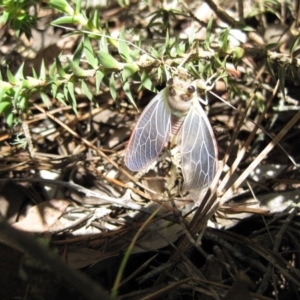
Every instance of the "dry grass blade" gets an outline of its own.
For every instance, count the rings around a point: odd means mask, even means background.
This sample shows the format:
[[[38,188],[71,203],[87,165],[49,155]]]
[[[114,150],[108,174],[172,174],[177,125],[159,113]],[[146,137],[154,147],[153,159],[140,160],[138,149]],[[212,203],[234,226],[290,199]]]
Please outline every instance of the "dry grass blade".
[[[255,159],[240,176],[234,183],[232,187],[237,188],[249,175],[268,154],[280,141],[287,133],[297,122],[300,118],[300,111],[298,111],[298,112],[282,129],[272,140],[265,148]],[[230,194],[231,190],[227,190],[223,196],[221,202],[225,202],[227,197]]]

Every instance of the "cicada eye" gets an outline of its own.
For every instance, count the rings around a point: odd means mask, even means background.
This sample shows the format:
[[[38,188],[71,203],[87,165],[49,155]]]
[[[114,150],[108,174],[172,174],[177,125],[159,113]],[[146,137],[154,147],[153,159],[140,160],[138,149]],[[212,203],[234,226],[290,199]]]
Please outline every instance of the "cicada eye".
[[[193,86],[189,86],[187,89],[188,93],[192,94],[193,93],[195,92],[195,87]]]
[[[169,83],[167,84],[171,86],[175,83],[174,82],[173,78],[170,78],[167,83]]]

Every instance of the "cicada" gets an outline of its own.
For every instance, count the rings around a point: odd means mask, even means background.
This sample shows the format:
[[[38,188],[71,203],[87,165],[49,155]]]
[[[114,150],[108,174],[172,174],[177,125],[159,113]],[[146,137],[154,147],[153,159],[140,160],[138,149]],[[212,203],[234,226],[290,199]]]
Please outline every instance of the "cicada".
[[[157,159],[160,154],[170,141],[172,144],[175,141],[179,148],[181,157],[181,165],[184,182],[183,187],[183,191],[188,191],[195,202],[198,203],[201,196],[207,189],[215,175],[217,167],[217,149],[216,142],[213,131],[207,116],[200,104],[197,89],[196,81],[190,82],[176,77],[169,80],[167,87],[160,91],[151,101],[142,113],[133,131],[125,151],[125,163],[128,168],[133,171],[139,171],[146,168]]]

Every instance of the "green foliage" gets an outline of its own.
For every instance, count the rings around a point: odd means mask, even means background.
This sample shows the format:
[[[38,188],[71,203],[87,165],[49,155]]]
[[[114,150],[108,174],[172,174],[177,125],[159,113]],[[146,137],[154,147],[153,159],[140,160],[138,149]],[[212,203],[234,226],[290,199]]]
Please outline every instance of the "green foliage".
[[[0,7],[4,10],[1,17],[0,22],[6,24],[15,31],[16,36],[20,37],[23,32],[29,40],[31,37],[31,28],[35,26],[37,20],[35,16],[30,13],[30,8],[34,8],[36,1],[24,0],[5,0],[0,2]]]
[[[135,106],[134,97],[131,92],[132,84],[138,84],[138,90],[145,89],[156,91],[156,83],[163,83],[168,78],[175,75],[179,66],[186,70],[191,78],[195,79],[220,78],[228,84],[226,65],[230,61],[237,68],[243,61],[247,54],[244,48],[232,46],[230,42],[230,28],[239,28],[245,32],[254,30],[242,23],[233,23],[226,27],[220,28],[211,17],[206,25],[191,17],[191,12],[186,10],[183,6],[179,6],[174,9],[162,5],[151,11],[148,22],[141,28],[123,26],[118,37],[113,37],[101,14],[101,10],[96,8],[92,9],[87,13],[82,9],[82,1],[50,0],[46,4],[58,14],[50,25],[68,29],[68,34],[79,34],[81,38],[72,57],[66,58],[62,55],[57,56],[48,70],[43,62],[39,71],[32,70],[32,76],[24,76],[23,65],[14,75],[9,68],[0,81],[0,111],[6,119],[7,123],[11,126],[18,122],[20,114],[30,112],[30,98],[32,94],[38,92],[45,105],[49,106],[49,97],[54,97],[64,105],[70,104],[77,113],[77,87],[80,87],[82,91],[90,101],[95,101],[93,93],[98,93],[105,85],[110,92],[113,99],[118,102],[119,89],[122,89],[130,103]],[[31,35],[31,28],[35,25],[37,20],[34,14],[28,12],[37,6],[36,1],[24,1],[6,0],[0,2],[3,12],[0,20],[13,29],[18,38],[23,32],[29,39]],[[274,79],[280,78],[283,90],[285,77],[289,75],[293,76],[295,71],[291,69],[292,62],[287,60],[280,60],[280,68],[274,71],[274,62],[276,58],[272,57],[270,50],[277,45],[271,44],[261,50],[267,70]],[[182,38],[175,32],[172,24],[177,20],[183,17],[192,21],[191,29],[186,38]],[[291,56],[298,52],[299,34],[290,47]],[[198,38],[198,34],[203,25],[206,30],[204,41]],[[92,92],[87,81],[94,76],[95,88]],[[129,1],[119,1],[120,6],[126,8],[131,5]],[[151,32],[153,36],[149,44],[147,32]],[[77,29],[72,32],[69,31],[70,25]],[[269,2],[264,5],[269,8]],[[257,14],[262,13],[257,9]]]

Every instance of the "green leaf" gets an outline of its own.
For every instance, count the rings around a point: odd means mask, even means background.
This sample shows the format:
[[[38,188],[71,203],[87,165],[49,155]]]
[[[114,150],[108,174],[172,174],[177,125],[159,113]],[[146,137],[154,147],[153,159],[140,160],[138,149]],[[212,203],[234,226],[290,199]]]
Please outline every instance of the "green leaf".
[[[61,17],[51,22],[51,25],[59,25],[72,24],[77,23],[77,19],[76,19],[72,16],[65,16]]]
[[[53,97],[55,98],[58,90],[58,86],[54,81],[51,85],[51,92]]]
[[[65,101],[65,97],[63,93],[59,92],[56,94],[56,99],[60,101],[65,107],[67,104]]]
[[[16,71],[15,78],[18,80],[23,80],[24,78],[24,73],[23,75],[24,67],[24,62],[23,62],[20,67],[19,66],[17,73]]]
[[[128,78],[132,77],[132,75],[138,71],[139,71],[139,69],[138,65],[137,65],[133,63],[125,63],[124,66],[122,73],[122,80],[125,82]]]
[[[272,50],[277,49],[284,43],[280,42],[277,42],[279,43],[272,43],[268,44],[264,47],[264,51]]]
[[[66,78],[66,74],[67,75],[64,70],[64,68],[63,68],[59,59],[59,57],[56,57],[56,66],[58,74],[63,78]]]
[[[6,121],[10,128],[11,126],[12,128],[14,121],[13,106],[10,100],[8,99],[4,101],[1,101],[0,104],[0,115],[1,113],[4,117]]]
[[[3,11],[2,15],[0,19],[0,23],[7,23],[8,20],[10,15],[7,11]]]
[[[129,82],[127,82],[123,84],[123,89],[127,97],[132,105],[137,109],[138,109],[134,100],[132,96],[131,89],[130,91],[130,86]]]
[[[102,36],[99,43],[99,49],[105,53],[108,53],[109,52],[108,47],[107,38],[103,36]]]
[[[147,89],[153,92],[157,92],[157,90],[153,84],[153,83],[150,79],[147,73],[144,71],[141,76],[141,86],[142,86]]]
[[[157,70],[157,80],[160,81],[162,80],[163,71],[162,67],[159,67]],[[169,79],[168,76],[167,78]]]
[[[96,9],[95,9],[91,11],[90,16],[88,20],[87,27],[91,30],[96,29],[100,31],[103,31],[101,30],[100,21],[99,23],[100,19],[99,11]]]
[[[15,92],[13,96],[13,102],[16,108],[17,106],[18,108],[19,102],[20,99],[19,98],[21,93],[22,87],[20,86],[16,88],[15,87],[14,92]]]
[[[5,117],[7,123],[9,127],[13,127],[13,126],[15,122],[15,118],[12,110],[11,110],[7,112],[5,112],[3,113]]]
[[[96,91],[98,92],[100,90],[100,86],[104,76],[104,73],[99,70],[97,70],[96,73]]]
[[[228,49],[229,43],[228,36],[231,28],[229,27],[226,28],[226,29],[221,32],[219,39],[219,45],[222,50],[223,50],[226,54]]]
[[[127,43],[125,39],[126,39],[125,34],[124,27],[122,27],[119,38],[118,43],[118,51],[120,55],[125,62],[131,62],[132,60],[130,56],[130,50]]]
[[[236,69],[244,55],[244,51],[245,52],[243,48],[239,47],[235,47],[233,51],[232,60],[235,67],[236,67]]]
[[[71,61],[68,57],[68,61],[71,69],[75,76],[76,75],[78,77],[85,77],[86,75],[86,71],[84,69],[80,68],[78,64],[72,60]]]
[[[81,8],[82,0],[76,0],[76,5],[75,10],[76,14],[80,14],[81,10]]]
[[[17,80],[16,79],[11,72],[10,69],[7,69],[7,76],[9,83],[11,83],[13,85],[17,84]]]
[[[45,82],[46,78],[46,70],[44,60],[42,60],[40,70],[40,80],[44,80]]]
[[[190,47],[193,43],[195,39],[196,35],[196,30],[194,25],[194,21],[191,26],[191,27],[188,38],[188,43]]]
[[[109,54],[109,53],[101,51],[97,51],[99,52],[96,52],[98,58],[100,62],[105,68],[112,69],[122,69],[122,64],[120,63]]]
[[[169,31],[167,28],[165,40],[164,47],[161,48],[165,49],[170,49],[170,38]]]
[[[290,47],[290,54],[293,55],[296,49],[299,44],[300,38],[300,34],[298,34],[295,38],[293,42]]]
[[[275,82],[277,79],[274,72],[272,65],[270,61],[270,60],[269,56],[266,60],[266,68],[273,79]]]
[[[213,22],[213,18],[212,16],[209,20],[209,21],[206,28],[206,36],[205,41],[203,46],[205,50],[209,50],[210,48],[211,41],[212,27]]]
[[[56,61],[54,61],[50,67],[49,70],[49,75],[51,79],[52,77],[52,80],[55,76],[56,65]]]
[[[49,101],[49,97],[42,91],[41,90],[40,95],[41,97],[43,102],[48,109],[49,109],[51,102]]]
[[[84,39],[84,43],[83,41],[84,46],[84,50],[85,56],[90,66],[93,66],[91,67],[96,68],[98,65],[97,59],[94,56],[94,52],[92,48],[92,46],[88,37],[85,34]]]
[[[7,100],[3,101],[1,101],[0,104],[0,114],[4,114],[4,116],[7,112],[12,111],[13,106],[12,105],[11,101]]]
[[[93,101],[94,99],[93,95],[90,91],[87,85],[84,80],[81,80],[82,88],[82,89],[84,93],[90,101]]]
[[[75,13],[73,9],[68,3],[66,0],[49,0],[48,3],[48,5],[57,10],[63,13],[70,15],[74,15],[74,13]],[[78,2],[80,2],[79,0]]]
[[[256,31],[253,27],[246,25],[243,23],[236,22],[235,24],[235,28],[238,29],[243,30],[241,31],[252,32]]]
[[[77,47],[75,51],[74,52],[72,60],[78,65],[79,65],[81,60],[84,46],[83,47],[83,42],[80,42]]]
[[[26,112],[28,108],[29,99],[28,97],[23,95],[24,96],[19,97],[18,102],[19,100],[18,106],[21,110],[22,112]]]
[[[77,116],[78,113],[77,110],[77,103],[75,93],[74,91],[75,89],[74,83],[71,81],[70,80],[67,84],[68,94],[69,92],[70,97],[68,97],[69,100],[71,104],[72,108]]]
[[[0,102],[1,102],[3,98],[7,91],[9,91],[9,88],[7,87],[2,87],[0,90]]]

